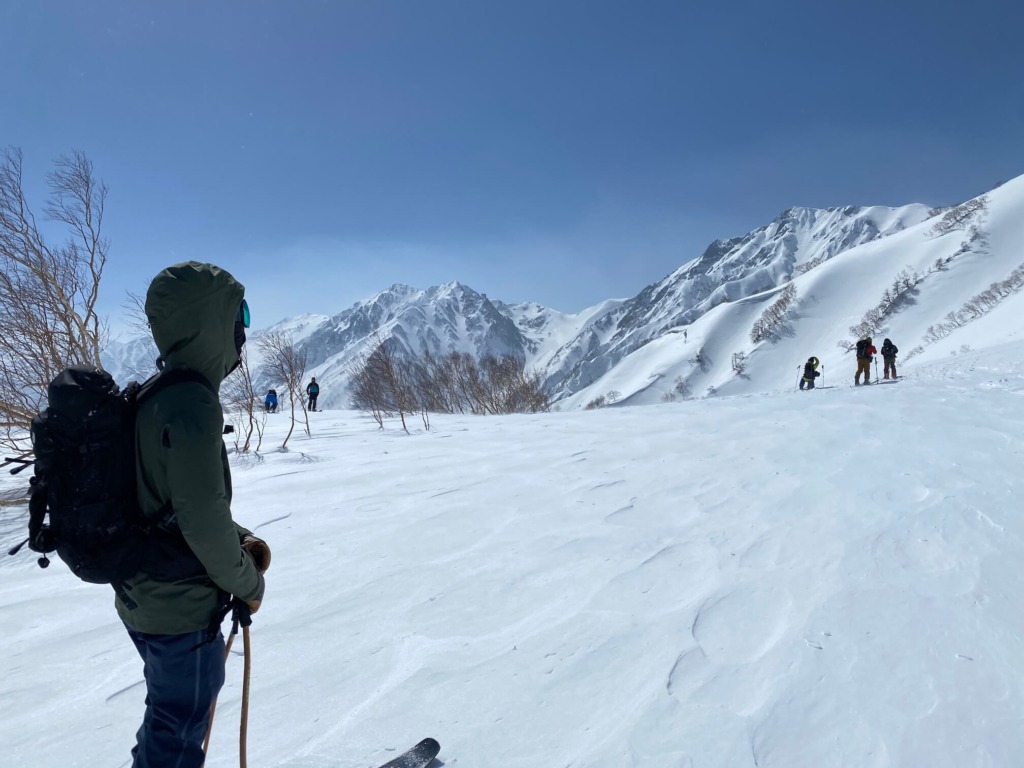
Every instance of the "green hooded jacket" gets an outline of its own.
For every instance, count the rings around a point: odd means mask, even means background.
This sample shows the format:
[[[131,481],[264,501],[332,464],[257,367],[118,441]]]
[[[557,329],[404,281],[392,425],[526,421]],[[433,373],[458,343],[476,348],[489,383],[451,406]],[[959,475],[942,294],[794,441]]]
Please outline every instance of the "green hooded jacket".
[[[212,389],[191,380],[166,387],[140,402],[136,427],[138,500],[144,514],[156,517],[169,506],[187,544],[206,570],[204,575],[173,581],[159,581],[142,571],[128,581],[126,593],[137,606],[130,609],[117,597],[116,606],[120,618],[132,629],[151,634],[181,634],[207,628],[222,604],[223,592],[248,601],[262,599],[264,581],[250,557],[240,547],[240,537],[249,532],[233,523],[230,510],[231,492],[230,472],[223,437],[223,414],[216,392],[225,376],[240,362],[234,339],[234,323],[245,289],[228,272],[208,264],[189,262],[171,266],[152,280],[144,307],[158,349],[165,362],[164,371],[183,368],[198,372],[211,383]]]

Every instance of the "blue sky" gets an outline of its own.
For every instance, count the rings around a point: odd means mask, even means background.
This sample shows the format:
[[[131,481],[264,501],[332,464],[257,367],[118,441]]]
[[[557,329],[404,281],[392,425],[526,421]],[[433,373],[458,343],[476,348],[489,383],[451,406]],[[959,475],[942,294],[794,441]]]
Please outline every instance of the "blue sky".
[[[37,193],[54,157],[73,148],[85,151],[110,189],[106,225],[112,243],[103,301],[116,316],[126,288],[140,293],[161,267],[190,257],[222,264],[246,284],[257,327],[300,312],[336,312],[397,282],[424,288],[455,279],[504,302],[532,301],[573,312],[607,298],[631,296],[702,252],[712,239],[745,234],[791,206],[951,204],[1024,172],[1024,52],[1018,39],[1024,16],[1019,3],[755,2],[492,0],[146,2],[7,0],[0,7],[0,144],[23,149],[30,191]]]

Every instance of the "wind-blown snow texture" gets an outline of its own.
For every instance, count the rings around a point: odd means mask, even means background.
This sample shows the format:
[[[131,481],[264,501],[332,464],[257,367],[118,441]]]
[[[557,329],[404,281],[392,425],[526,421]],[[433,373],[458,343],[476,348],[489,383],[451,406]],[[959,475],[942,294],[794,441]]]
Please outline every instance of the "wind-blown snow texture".
[[[312,438],[292,439],[290,451],[234,458],[235,515],[274,547],[266,601],[254,624],[249,764],[301,768],[375,765],[428,733],[442,741],[445,764],[473,766],[690,766],[694,768],[947,767],[1016,766],[1024,752],[1022,666],[1024,662],[1024,522],[1020,514],[1024,378],[1024,342],[1018,341],[920,366],[896,385],[742,396],[597,411],[502,417],[435,417],[432,431],[377,430],[369,419],[347,412],[316,413]],[[0,731],[6,765],[54,767],[124,765],[143,706],[142,666],[117,619],[108,590],[78,582],[59,562],[42,572],[24,556],[0,560],[2,693]],[[210,767],[235,765],[242,659],[232,656],[215,728]],[[20,537],[25,514],[4,509],[2,544]],[[272,417],[267,446],[279,445],[287,419]]]

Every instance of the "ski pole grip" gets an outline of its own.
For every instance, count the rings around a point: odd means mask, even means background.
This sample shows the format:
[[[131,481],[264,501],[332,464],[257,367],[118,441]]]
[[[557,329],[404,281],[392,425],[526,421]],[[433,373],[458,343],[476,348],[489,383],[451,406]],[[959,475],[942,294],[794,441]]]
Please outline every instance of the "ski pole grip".
[[[244,628],[251,626],[252,622],[251,611],[246,602],[236,597],[232,603],[232,620],[234,626],[240,626]]]

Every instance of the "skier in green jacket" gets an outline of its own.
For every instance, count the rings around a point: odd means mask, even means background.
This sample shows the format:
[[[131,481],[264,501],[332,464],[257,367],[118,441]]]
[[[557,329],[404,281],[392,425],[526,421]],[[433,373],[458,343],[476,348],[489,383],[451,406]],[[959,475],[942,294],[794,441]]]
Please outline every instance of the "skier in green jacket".
[[[168,386],[141,402],[136,425],[138,500],[145,515],[166,521],[161,536],[152,536],[144,570],[128,580],[124,596],[116,598],[116,608],[143,660],[147,691],[145,716],[132,752],[134,768],[200,768],[204,761],[202,745],[208,725],[210,708],[224,680],[224,641],[218,627],[232,598],[243,602],[251,613],[259,609],[264,590],[263,574],[271,560],[268,546],[232,520],[230,471],[223,439],[223,415],[217,393],[222,380],[238,366],[249,315],[242,286],[227,272],[212,265],[189,262],[166,268],[151,282],[144,307],[163,364],[161,370],[186,369],[199,373],[210,385],[188,380]]]

